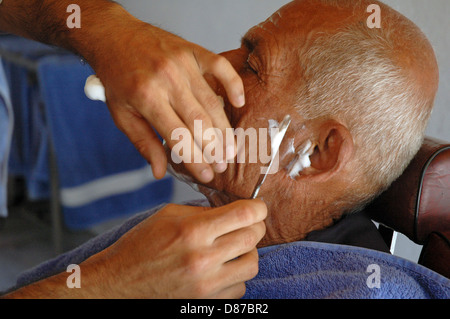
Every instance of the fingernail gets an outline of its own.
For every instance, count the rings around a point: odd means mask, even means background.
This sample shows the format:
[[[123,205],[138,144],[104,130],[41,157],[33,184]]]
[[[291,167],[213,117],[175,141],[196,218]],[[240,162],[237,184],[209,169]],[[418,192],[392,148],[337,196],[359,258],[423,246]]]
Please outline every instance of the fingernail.
[[[226,159],[229,160],[233,159],[235,156],[236,155],[235,150],[235,146],[233,145],[228,145],[226,148]]]
[[[209,168],[204,168],[200,173],[200,175],[202,182],[209,182],[213,179],[214,175],[213,171]]]
[[[218,173],[223,173],[227,168],[227,163],[225,162],[221,162],[223,163],[217,163],[215,166],[215,171]]]
[[[242,94],[238,96],[236,101],[237,103],[237,105],[235,106],[242,107],[245,105],[245,96]]]

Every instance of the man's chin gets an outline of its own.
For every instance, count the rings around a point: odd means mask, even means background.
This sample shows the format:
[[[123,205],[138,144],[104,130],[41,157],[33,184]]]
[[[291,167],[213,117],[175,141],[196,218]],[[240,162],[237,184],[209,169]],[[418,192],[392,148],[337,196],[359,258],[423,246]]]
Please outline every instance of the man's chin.
[[[180,181],[192,187],[194,190],[199,192],[205,196],[209,202],[211,207],[218,207],[226,205],[242,198],[234,195],[228,194],[222,191],[219,191],[211,187],[201,184],[196,181],[189,175],[183,172],[180,165],[173,165],[170,161],[167,167],[168,173]]]
[[[240,197],[220,191],[217,190],[197,183],[197,187],[200,193],[201,192],[207,199],[211,207],[220,207],[241,199]]]

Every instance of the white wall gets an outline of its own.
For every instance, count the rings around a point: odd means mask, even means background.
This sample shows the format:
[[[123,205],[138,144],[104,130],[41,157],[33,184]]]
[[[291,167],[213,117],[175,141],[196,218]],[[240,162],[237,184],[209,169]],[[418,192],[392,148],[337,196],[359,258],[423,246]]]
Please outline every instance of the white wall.
[[[239,46],[240,39],[250,27],[264,20],[279,8],[290,0],[168,0],[119,0],[119,2],[133,14],[140,19],[177,34],[188,40],[203,46],[217,53],[235,48]],[[439,62],[441,75],[440,88],[436,101],[436,105],[427,131],[427,135],[450,141],[450,34],[450,0],[385,0],[385,3],[402,13],[418,25],[429,38],[435,49]]]
[[[188,40],[203,46],[217,53],[236,48],[240,45],[240,39],[250,27],[266,19],[281,6],[289,2],[289,0],[228,0],[224,1],[218,0],[119,0],[119,2],[133,14],[140,19],[179,35]]]

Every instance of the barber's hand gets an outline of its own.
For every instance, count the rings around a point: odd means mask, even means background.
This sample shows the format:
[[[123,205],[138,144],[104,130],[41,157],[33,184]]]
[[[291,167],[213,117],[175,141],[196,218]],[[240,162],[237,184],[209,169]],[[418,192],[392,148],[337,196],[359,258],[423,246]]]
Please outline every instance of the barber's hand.
[[[168,32],[144,23],[135,21],[113,34],[107,41],[108,45],[100,45],[95,70],[105,87],[106,101],[116,124],[128,137],[142,155],[151,165],[155,178],[162,178],[166,172],[167,160],[163,147],[152,127],[165,139],[170,149],[178,142],[171,139],[171,132],[177,128],[187,128],[191,133],[191,146],[196,147],[193,140],[194,132],[194,120],[201,120],[203,132],[209,128],[218,128],[223,132],[231,126],[223,109],[223,102],[213,91],[204,78],[206,74],[212,75],[224,86],[229,100],[236,108],[245,104],[243,83],[231,64],[224,58]],[[187,168],[200,182],[207,183],[213,179],[215,171],[220,173],[226,170],[226,145],[224,145],[224,163],[209,165],[207,161],[212,159],[203,159],[202,163],[194,163],[193,152],[189,163],[184,162]],[[199,146],[200,154],[209,141]],[[232,142],[231,147],[236,151]]]
[[[99,290],[99,298],[119,297],[132,298],[240,298],[245,292],[245,282],[256,276],[258,269],[258,255],[255,247],[265,234],[265,225],[263,221],[266,217],[267,211],[265,204],[259,200],[246,200],[237,202],[218,208],[210,208],[169,205],[128,232],[116,243],[99,254],[92,257],[80,266],[84,274],[93,272],[102,275],[103,280],[97,279],[95,290]],[[89,282],[83,279],[84,288],[90,291]]]

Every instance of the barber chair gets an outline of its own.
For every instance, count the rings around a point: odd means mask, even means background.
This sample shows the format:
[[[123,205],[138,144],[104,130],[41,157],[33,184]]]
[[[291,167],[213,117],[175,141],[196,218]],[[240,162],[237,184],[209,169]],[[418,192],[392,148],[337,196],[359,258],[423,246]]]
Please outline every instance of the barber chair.
[[[392,235],[393,231],[401,233],[417,244],[423,246],[418,263],[450,279],[450,144],[433,138],[426,138],[419,152],[400,178],[392,184],[390,188],[383,193],[367,207],[366,211],[372,219],[380,224],[380,232]]]

